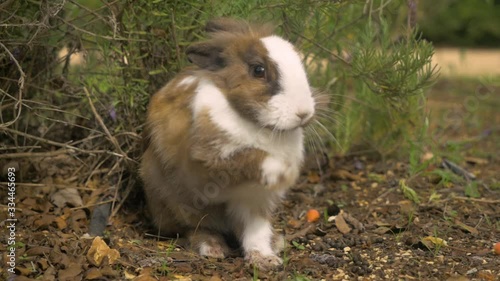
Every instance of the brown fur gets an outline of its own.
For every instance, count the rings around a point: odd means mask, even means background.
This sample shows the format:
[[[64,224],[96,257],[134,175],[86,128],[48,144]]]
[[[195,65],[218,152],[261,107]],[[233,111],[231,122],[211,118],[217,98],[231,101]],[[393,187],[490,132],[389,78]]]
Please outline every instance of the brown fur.
[[[199,249],[203,242],[219,247],[226,254],[226,246],[222,243],[221,233],[234,233],[237,237],[241,236],[244,227],[241,222],[228,220],[225,204],[208,203],[211,192],[222,192],[235,186],[248,182],[262,181],[261,166],[268,153],[254,148],[247,148],[236,151],[227,157],[222,157],[219,148],[230,142],[228,136],[211,122],[208,112],[202,112],[194,120],[191,105],[199,80],[203,78],[209,80],[223,92],[232,107],[244,118],[257,123],[257,110],[264,105],[279,89],[278,80],[279,74],[273,62],[267,59],[267,51],[259,40],[263,36],[269,35],[268,29],[258,30],[247,24],[231,22],[216,22],[206,27],[212,34],[209,40],[195,44],[187,49],[187,55],[196,66],[184,70],[151,98],[144,135],[145,150],[141,164],[140,173],[144,183],[145,193],[152,219],[163,235],[186,234],[194,249]],[[252,72],[255,65],[265,66],[265,77],[255,77]],[[269,218],[271,205],[278,198],[270,198],[270,208],[256,211],[261,215]],[[194,77],[198,80],[190,84],[181,85],[181,81],[188,77]],[[278,236],[272,241],[281,241]],[[282,181],[295,181],[295,178]]]

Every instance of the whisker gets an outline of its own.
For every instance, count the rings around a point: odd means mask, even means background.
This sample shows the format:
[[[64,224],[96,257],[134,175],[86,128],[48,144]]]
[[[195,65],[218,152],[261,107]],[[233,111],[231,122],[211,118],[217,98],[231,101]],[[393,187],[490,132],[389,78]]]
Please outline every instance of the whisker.
[[[319,127],[323,129],[326,134],[335,142],[338,147],[342,149],[342,147],[336,138],[322,123],[317,120],[314,120],[314,123],[318,125]]]
[[[318,158],[319,154],[323,155],[323,154],[326,150],[326,148],[319,134],[315,128],[311,126],[310,129],[313,133],[309,139],[311,143],[312,143],[315,151],[314,150],[315,161],[317,166],[320,173],[323,174],[323,173],[320,162]]]

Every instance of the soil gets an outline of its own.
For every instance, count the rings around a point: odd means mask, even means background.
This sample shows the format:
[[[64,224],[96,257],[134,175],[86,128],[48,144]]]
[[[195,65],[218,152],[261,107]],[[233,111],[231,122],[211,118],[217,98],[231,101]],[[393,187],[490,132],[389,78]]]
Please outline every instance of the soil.
[[[83,237],[89,231],[91,218],[100,210],[106,212],[106,200],[116,198],[116,190],[99,176],[90,177],[83,186],[75,186],[74,171],[80,167],[80,162],[64,154],[34,159],[10,159],[1,163],[6,168],[17,167],[15,250],[15,276],[8,277],[9,251],[2,251],[1,280],[270,280],[500,280],[500,255],[493,252],[493,244],[500,242],[500,137],[498,125],[500,121],[498,87],[484,94],[476,82],[462,85],[455,81],[442,81],[429,94],[430,111],[436,147],[419,153],[419,163],[431,159],[423,171],[414,174],[416,164],[364,154],[327,157],[321,173],[313,166],[306,167],[300,181],[290,192],[275,216],[275,225],[287,238],[287,246],[282,256],[285,262],[282,268],[272,272],[260,272],[246,265],[240,256],[218,259],[203,258],[182,248],[182,238],[171,240],[156,237],[134,196],[130,195],[126,204],[113,214],[105,230],[103,240]],[[451,94],[464,88],[474,92],[482,107],[473,109],[464,104],[464,97]],[[8,226],[8,198],[2,195],[0,219],[3,230]],[[309,209],[317,209],[321,215],[316,222],[307,222],[305,214]],[[0,247],[7,250],[9,232],[1,231]],[[453,168],[453,164],[475,175],[476,179],[464,179],[465,173]],[[2,184],[1,192],[7,195],[7,188]],[[447,168],[442,165],[444,160],[451,161]],[[412,189],[418,194],[418,199],[411,194]],[[60,192],[70,189],[75,192]]]

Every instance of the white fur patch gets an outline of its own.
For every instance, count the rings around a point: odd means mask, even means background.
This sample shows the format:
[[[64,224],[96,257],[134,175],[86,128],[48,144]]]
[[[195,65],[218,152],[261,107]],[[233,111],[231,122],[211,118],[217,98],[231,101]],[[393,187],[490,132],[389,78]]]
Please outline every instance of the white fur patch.
[[[267,156],[264,160],[261,167],[262,175],[262,184],[269,188],[273,188],[277,189],[289,187],[286,185],[292,184],[295,180],[298,175],[299,169],[296,163],[290,163],[283,159],[281,159],[271,156]]]
[[[268,104],[268,108],[260,113],[259,120],[264,124],[285,130],[292,129],[304,124],[314,115],[314,101],[304,68],[300,57],[291,43],[277,36],[271,36],[260,39],[268,51],[270,57],[276,64],[280,73],[279,80],[281,91],[276,95],[271,98]]]
[[[281,176],[282,178],[287,168],[285,163],[282,161],[274,157],[266,157],[262,164],[262,175],[264,182],[262,183],[269,186],[276,185],[279,181]]]
[[[273,236],[272,226],[269,221],[261,217],[257,216],[248,216],[245,222],[245,229],[243,233],[242,241],[242,245],[245,252],[249,252],[255,250],[259,252],[264,256],[273,255],[274,253],[271,246],[272,234]]]
[[[211,256],[212,254],[212,247],[207,244],[206,242],[202,242],[200,245],[199,250],[199,255],[204,256]]]
[[[178,86],[189,86],[196,82],[197,80],[197,78],[193,76],[188,76],[184,78],[178,83]]]
[[[208,109],[212,122],[222,130],[227,133],[230,138],[231,143],[219,148],[222,152],[222,156],[227,157],[237,150],[249,147],[257,148],[283,159],[289,159],[290,162],[300,164],[303,158],[303,133],[301,127],[291,131],[277,132],[273,132],[269,130],[261,128],[240,116],[231,106],[220,89],[205,79],[200,79],[192,105],[193,114],[195,119],[203,110]]]

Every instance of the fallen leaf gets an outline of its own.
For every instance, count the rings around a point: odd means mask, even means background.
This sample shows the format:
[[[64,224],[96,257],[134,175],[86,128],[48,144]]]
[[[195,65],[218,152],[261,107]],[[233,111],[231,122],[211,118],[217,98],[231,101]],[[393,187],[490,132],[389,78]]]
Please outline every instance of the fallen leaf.
[[[458,275],[453,275],[455,276],[451,276],[445,281],[469,281],[470,279],[464,276]]]
[[[307,178],[309,183],[315,184],[320,182],[321,179],[318,173],[314,171],[310,171],[308,172],[308,176]]]
[[[381,226],[376,229],[372,231],[374,233],[382,235],[382,234],[389,233],[391,230],[391,228],[385,226]]]
[[[403,200],[399,202],[398,203],[400,207],[401,212],[408,215],[409,214],[414,214],[416,210],[416,209],[412,201],[408,200]]]
[[[422,237],[421,242],[429,249],[435,249],[435,248],[447,246],[447,242],[444,240],[440,238],[432,236],[428,236],[423,238]]]
[[[50,267],[49,267],[44,271],[43,278],[41,278],[41,280],[48,281],[52,281],[56,280],[55,277],[56,273],[56,269],[52,266]]]
[[[37,263],[38,266],[44,271],[48,269],[49,267],[49,263],[47,259],[45,258],[41,258]]]
[[[112,279],[116,279],[120,275],[118,271],[117,271],[110,267],[112,266],[106,265],[108,266],[104,266],[101,270],[101,272],[104,276],[111,277],[115,277]],[[113,251],[112,249],[111,251]],[[115,249],[114,251],[116,251]]]
[[[345,180],[358,181],[361,179],[358,175],[353,174],[346,170],[340,169],[339,169],[332,173],[332,177],[335,179]]]
[[[481,280],[490,281],[494,281],[495,279],[495,278],[494,274],[488,271],[484,270],[483,270],[479,272],[478,271],[477,277]]]
[[[434,154],[431,152],[428,152],[424,153],[421,157],[421,161],[424,162],[432,159],[433,157],[434,159]]]
[[[472,164],[485,165],[489,163],[490,162],[486,159],[475,157],[465,157],[465,161],[468,163]]]
[[[21,276],[27,276],[31,274],[32,272],[32,268],[30,267],[21,266],[17,266],[16,265],[15,270],[19,272]]]
[[[136,275],[126,270],[124,272],[124,276],[126,280],[131,280],[137,277]]]
[[[79,207],[83,205],[82,199],[81,198],[77,189],[73,188],[64,188],[66,189],[61,189],[54,193],[51,197],[51,202],[58,207],[61,208],[67,205],[71,207]]]
[[[119,252],[115,249],[111,249],[102,239],[100,236],[95,237],[89,250],[87,254],[87,258],[90,263],[96,266],[100,266],[102,263],[104,258],[107,257],[109,264],[113,264],[120,256]]]
[[[80,279],[76,277],[81,274],[82,270],[81,265],[73,263],[71,263],[69,267],[65,269],[61,270],[59,270],[58,275],[58,280],[62,281],[66,280],[70,281]]]
[[[471,234],[478,235],[479,233],[479,231],[475,228],[467,225],[463,223],[457,219],[455,219],[454,223],[459,227],[471,233]]]
[[[144,267],[141,271],[139,276],[132,280],[137,281],[157,281],[157,279],[153,277],[152,278],[153,271],[151,267]]]
[[[52,215],[40,215],[40,217],[33,222],[34,228],[38,230],[45,229],[56,220],[56,216]]]
[[[28,249],[25,253],[26,256],[44,256],[44,255],[49,253],[53,250],[51,247],[41,246],[35,246],[35,247]]]
[[[60,216],[56,218],[55,221],[59,230],[62,230],[66,228],[67,226],[66,219],[62,216]]]
[[[71,264],[70,263],[68,256],[64,253],[62,253],[60,249],[57,247],[55,247],[49,254],[49,259],[52,264],[57,264],[62,266],[63,267],[67,267]]]
[[[365,229],[364,225],[357,219],[349,214],[349,213],[343,211],[342,210],[340,214],[343,216],[344,220],[354,227],[356,229],[361,230],[359,231],[364,231]]]
[[[302,221],[300,220],[291,219],[287,222],[287,226],[288,226],[294,229],[299,229],[302,225]]]
[[[344,212],[342,211],[336,216],[335,223],[335,224],[337,228],[341,233],[345,234],[349,233],[352,229],[349,227],[344,218],[342,214]]]
[[[188,276],[176,275],[171,276],[173,277],[173,280],[180,281],[190,281],[192,280],[191,277]]]
[[[101,272],[98,268],[91,268],[85,272],[85,280],[88,280],[101,279],[103,276]]]

